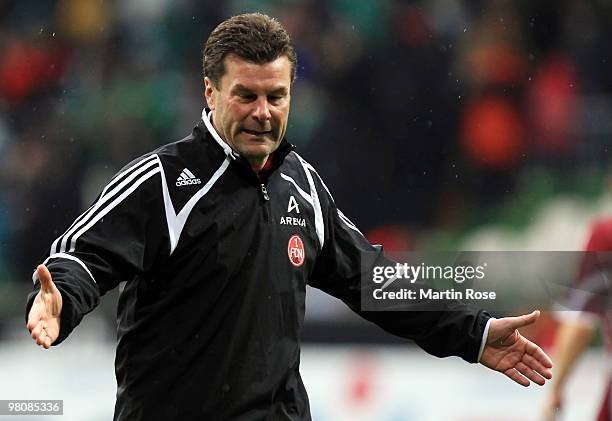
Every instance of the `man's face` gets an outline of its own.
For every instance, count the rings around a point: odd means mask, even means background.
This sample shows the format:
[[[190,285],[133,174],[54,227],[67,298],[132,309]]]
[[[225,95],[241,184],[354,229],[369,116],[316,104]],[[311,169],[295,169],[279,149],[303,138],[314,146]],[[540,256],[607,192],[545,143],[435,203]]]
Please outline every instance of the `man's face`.
[[[260,171],[269,155],[277,149],[286,131],[290,105],[291,65],[289,59],[284,55],[269,63],[257,64],[243,59],[230,53],[225,59],[225,72],[220,81],[219,86],[215,87],[210,79],[205,77],[205,94],[208,105],[213,112],[213,125],[223,139],[235,150],[248,160],[255,171]]]

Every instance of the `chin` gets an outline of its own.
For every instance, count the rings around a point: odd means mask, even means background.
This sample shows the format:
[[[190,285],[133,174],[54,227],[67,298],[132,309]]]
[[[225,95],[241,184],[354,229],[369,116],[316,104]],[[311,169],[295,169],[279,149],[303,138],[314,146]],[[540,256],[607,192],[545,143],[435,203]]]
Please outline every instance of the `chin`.
[[[265,158],[271,154],[275,149],[267,145],[250,145],[245,147],[244,147],[239,151],[244,157],[251,158]]]

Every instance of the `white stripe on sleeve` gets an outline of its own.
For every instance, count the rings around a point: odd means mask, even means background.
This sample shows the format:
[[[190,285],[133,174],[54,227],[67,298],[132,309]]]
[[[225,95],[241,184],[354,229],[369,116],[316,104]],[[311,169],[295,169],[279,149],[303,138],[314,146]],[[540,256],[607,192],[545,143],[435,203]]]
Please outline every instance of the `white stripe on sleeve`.
[[[99,213],[77,232],[76,232],[72,238],[69,251],[71,252],[75,250],[76,240],[87,230],[119,204],[142,184],[154,175],[161,172],[159,167],[154,168],[141,177],[129,188],[109,204]],[[66,251],[62,249],[61,252]]]
[[[293,152],[298,158],[305,172],[310,188],[314,211],[315,219],[315,227],[317,235],[321,249],[323,248],[325,235],[324,230],[324,224],[322,212],[320,203],[318,195],[314,181],[311,173],[308,167],[313,168],[301,157],[297,153]]]
[[[144,159],[136,163],[131,167],[115,176],[104,189],[96,202],[75,220],[71,226],[59,237],[54,241],[51,247],[50,254],[58,252],[65,252],[68,239],[74,232],[89,221],[94,213],[118,191],[120,190],[138,175],[155,164],[155,155]],[[61,240],[60,248],[58,250],[58,244]],[[132,172],[135,168],[138,170]]]
[[[42,264],[46,265],[50,259],[58,258],[62,258],[74,261],[80,265],[89,275],[94,283],[97,283],[94,277],[88,268],[83,261],[74,256],[64,253],[55,253],[46,258]],[[39,279],[35,270],[31,278],[35,284]]]

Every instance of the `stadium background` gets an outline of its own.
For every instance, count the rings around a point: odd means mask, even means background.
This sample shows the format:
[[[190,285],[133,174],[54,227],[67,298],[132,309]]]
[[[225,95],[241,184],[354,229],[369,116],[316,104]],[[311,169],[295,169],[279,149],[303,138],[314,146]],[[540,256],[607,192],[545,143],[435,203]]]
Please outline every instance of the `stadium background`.
[[[30,344],[23,323],[23,309],[33,267],[42,260],[52,240],[91,202],[112,174],[133,158],[161,144],[183,137],[198,119],[202,108],[201,47],[208,33],[222,19],[244,11],[262,11],[278,18],[292,35],[299,54],[298,78],[295,84],[288,137],[323,176],[343,210],[371,239],[391,250],[580,250],[592,218],[610,211],[609,164],[612,128],[612,3],[603,0],[517,1],[232,0],[224,2],[149,0],[102,1],[96,0],[0,0],[0,339],[0,399],[65,399],[65,419],[109,420],[113,403],[114,293],[58,348],[46,353]],[[465,420],[536,419],[547,389],[522,389],[501,376],[451,358],[441,362],[357,320],[340,304],[310,289],[302,370],[316,420]],[[571,383],[566,419],[584,419],[594,413],[604,374],[605,359],[595,348],[581,364]],[[527,334],[549,347],[556,323],[549,315]]]

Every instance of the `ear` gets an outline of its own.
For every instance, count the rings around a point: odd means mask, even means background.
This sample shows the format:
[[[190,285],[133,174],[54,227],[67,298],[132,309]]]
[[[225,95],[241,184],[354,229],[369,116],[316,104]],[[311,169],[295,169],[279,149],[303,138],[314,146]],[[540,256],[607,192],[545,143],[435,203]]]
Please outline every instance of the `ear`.
[[[205,91],[204,93],[208,107],[212,110],[216,109],[215,108],[216,98],[216,94],[213,82],[207,77],[204,78],[205,87]]]

